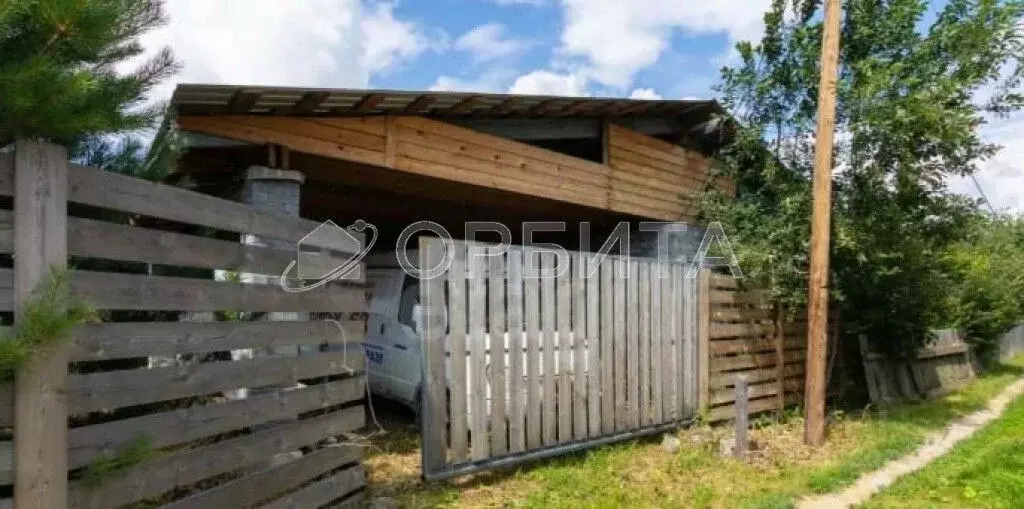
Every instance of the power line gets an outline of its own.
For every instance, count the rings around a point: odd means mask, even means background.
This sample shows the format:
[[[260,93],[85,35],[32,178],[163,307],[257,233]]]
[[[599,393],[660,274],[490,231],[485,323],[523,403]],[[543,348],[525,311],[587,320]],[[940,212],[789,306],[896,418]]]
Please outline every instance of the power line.
[[[975,175],[971,173],[970,177],[980,195],[990,210],[991,213],[994,217],[997,213],[987,196],[984,192],[982,188]]]

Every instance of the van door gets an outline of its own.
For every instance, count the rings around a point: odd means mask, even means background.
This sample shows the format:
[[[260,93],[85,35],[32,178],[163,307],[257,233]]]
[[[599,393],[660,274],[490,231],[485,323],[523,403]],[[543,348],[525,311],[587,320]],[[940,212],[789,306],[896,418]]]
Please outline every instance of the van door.
[[[403,273],[404,278],[397,308],[397,325],[393,333],[389,338],[392,343],[390,347],[396,397],[414,404],[417,396],[416,392],[422,381],[421,344],[419,333],[421,329],[420,287],[418,279]]]
[[[390,336],[397,327],[396,317],[403,273],[392,269],[368,269],[366,277],[371,298],[368,313],[367,334],[364,346],[367,361],[369,386],[372,393],[390,397],[396,397],[395,393],[397,388],[394,379],[394,375]]]

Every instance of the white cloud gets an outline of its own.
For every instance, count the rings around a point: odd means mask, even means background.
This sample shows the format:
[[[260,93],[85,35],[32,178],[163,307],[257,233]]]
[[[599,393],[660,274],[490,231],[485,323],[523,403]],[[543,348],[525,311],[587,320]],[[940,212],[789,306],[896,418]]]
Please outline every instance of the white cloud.
[[[418,32],[412,23],[396,20],[393,15],[393,4],[379,4],[374,11],[361,19],[359,34],[363,44],[360,62],[363,68],[372,74],[389,68],[400,61],[413,59],[425,50],[430,43],[424,35]]]
[[[505,68],[496,68],[485,71],[475,78],[461,78],[444,75],[439,76],[428,89],[432,91],[450,91],[496,93],[503,92],[515,76],[514,70]]]
[[[488,23],[475,27],[458,38],[454,45],[456,49],[470,53],[475,61],[482,62],[510,56],[524,48],[525,42],[509,38],[503,38],[505,27],[497,23]]]
[[[170,0],[165,4],[170,21],[167,26],[144,35],[142,42],[149,51],[169,45],[184,66],[181,73],[153,93],[154,99],[167,99],[176,82],[198,82],[282,86],[367,87],[372,74],[383,72],[430,49],[435,42],[413,24],[394,18],[392,4],[365,5],[358,0],[307,0],[300,2],[282,2],[275,0]]]
[[[587,96],[587,79],[579,74],[571,73],[562,74],[544,70],[536,70],[524,75],[518,76],[509,88],[509,93],[516,94],[543,95],[576,96]]]
[[[1024,132],[1024,113],[1017,113],[1005,119],[998,119],[985,126],[982,132],[983,140],[1004,146],[994,158],[981,164],[975,176],[985,195],[996,210],[1024,213],[1024,140],[1021,140],[1019,133]],[[950,186],[953,191],[975,197],[981,197],[970,178],[956,178],[951,181]]]
[[[634,99],[659,100],[663,97],[652,88],[639,88],[633,90],[629,97],[629,98]]]
[[[561,52],[570,59],[582,59],[587,77],[603,84],[623,89],[630,85],[637,71],[652,65],[670,46],[673,32],[680,30],[693,34],[726,34],[731,43],[737,40],[758,38],[763,28],[762,17],[771,0],[724,0],[697,2],[682,0],[633,0],[626,2],[619,0],[563,0],[566,24],[561,36]]]

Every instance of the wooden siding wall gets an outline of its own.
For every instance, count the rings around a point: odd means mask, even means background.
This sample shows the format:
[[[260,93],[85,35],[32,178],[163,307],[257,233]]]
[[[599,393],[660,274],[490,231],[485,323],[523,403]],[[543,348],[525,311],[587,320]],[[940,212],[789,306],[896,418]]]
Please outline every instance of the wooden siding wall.
[[[334,283],[304,293],[288,293],[273,285],[214,281],[211,268],[279,274],[296,253],[241,244],[227,232],[251,234],[296,242],[319,225],[314,221],[262,213],[242,204],[95,169],[67,165],[68,202],[105,209],[102,214],[67,218],[68,253],[78,269],[71,272],[72,291],[100,311],[107,322],[80,327],[67,351],[72,366],[67,385],[67,411],[70,417],[66,459],[71,473],[66,506],[97,509],[139,505],[184,508],[259,507],[316,507],[355,500],[364,485],[361,444],[321,445],[326,440],[363,427],[365,376],[361,341],[364,335],[365,290],[360,283]],[[175,321],[181,312],[330,312],[338,322]],[[81,474],[97,462],[114,458],[142,441],[152,448],[151,456],[95,479]],[[299,356],[282,355],[232,359],[228,352],[241,349],[262,350],[301,345],[312,349]],[[20,465],[12,456],[10,440],[0,442],[0,484],[11,484]],[[14,235],[11,210],[0,210],[0,251],[9,253],[23,234]],[[0,384],[0,428],[15,426],[12,384]],[[10,311],[12,274],[16,267],[0,269],[0,311]],[[0,155],[0,196],[13,196],[11,158]],[[324,243],[340,257],[360,249],[358,242]],[[219,238],[189,234],[205,228],[223,231]],[[225,398],[224,393],[251,387],[246,398]],[[277,455],[299,453],[288,462],[275,461]],[[17,438],[26,428],[17,426],[12,430]],[[9,498],[0,507],[11,507]]]
[[[431,177],[508,191],[654,219],[667,220],[687,220],[695,213],[693,198],[707,181],[708,160],[701,154],[613,125],[608,130],[609,164],[601,164],[446,123],[416,116],[342,117],[338,118],[249,116],[184,116],[177,119],[180,129],[255,143],[277,143],[295,151],[384,167]]]
[[[734,418],[735,381],[738,375],[746,376],[749,383],[749,415],[780,409],[802,401],[804,380],[804,363],[806,356],[806,329],[803,322],[787,322],[780,308],[768,299],[764,291],[741,290],[736,278],[708,273],[703,284],[707,290],[707,334],[702,334],[700,340],[708,354],[708,367],[702,386],[710,420],[715,421]]]
[[[696,212],[695,200],[709,183],[710,160],[702,154],[610,123],[606,130],[607,163],[611,170],[610,208],[637,213],[641,211],[649,211],[643,215],[671,220],[690,220]],[[729,194],[734,192],[730,183],[723,183],[724,188]]]
[[[425,350],[427,369],[424,466],[428,475],[457,465],[603,437],[681,421],[694,416],[696,405],[696,280],[685,278],[686,266],[646,259],[609,257],[600,260],[588,253],[571,252],[564,262],[570,265],[556,277],[543,277],[557,270],[555,253],[516,248],[487,257],[467,253],[467,244],[459,242],[447,275],[447,301],[444,306],[444,284],[421,286],[422,301],[428,303],[426,313],[439,317],[437,329],[428,329]],[[451,358],[450,405],[446,403],[445,358]],[[420,252],[427,256],[441,249],[438,241],[425,241]],[[507,338],[508,356],[496,355],[495,338]],[[450,336],[445,338],[443,320],[446,308],[450,315]],[[450,423],[450,442],[445,438],[446,422]],[[429,257],[422,263],[436,266]]]

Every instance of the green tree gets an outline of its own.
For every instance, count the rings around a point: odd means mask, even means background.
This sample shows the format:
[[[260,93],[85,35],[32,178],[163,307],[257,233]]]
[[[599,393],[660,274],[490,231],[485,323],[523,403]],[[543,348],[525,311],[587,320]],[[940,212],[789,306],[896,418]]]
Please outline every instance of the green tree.
[[[982,358],[995,352],[996,342],[1005,331],[1024,321],[1024,222],[1023,218],[1006,215],[990,218],[984,215],[976,220],[966,238],[949,246],[943,255],[943,260],[952,270],[950,290],[947,294],[944,316],[950,326],[962,329],[981,348]]]
[[[0,148],[18,137],[43,138],[67,145],[76,153],[83,141],[96,136],[137,131],[149,127],[163,111],[158,105],[147,105],[148,95],[155,85],[176,71],[177,65],[168,49],[161,50],[129,72],[119,72],[119,68],[143,54],[139,38],[145,32],[165,22],[162,0],[0,0]]]
[[[899,355],[926,340],[928,328],[942,322],[941,312],[955,275],[942,255],[949,245],[967,237],[977,213],[977,204],[947,190],[950,177],[970,174],[999,148],[983,141],[977,129],[988,119],[1021,108],[1022,1],[948,0],[929,22],[927,2],[919,0],[845,0],[842,32],[833,189],[832,288],[845,334],[866,333],[881,350]],[[760,283],[770,283],[784,300],[798,305],[806,302],[806,257],[809,234],[810,188],[821,38],[820,1],[776,0],[765,17],[766,31],[760,43],[739,43],[740,64],[723,70],[720,91],[724,104],[738,116],[736,142],[719,156],[718,170],[737,179],[739,201],[711,193],[703,201],[702,214],[728,222],[746,272]]]

